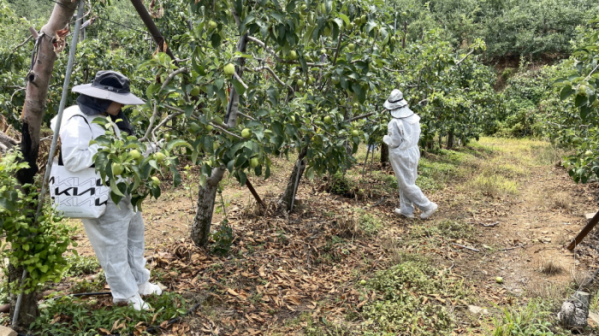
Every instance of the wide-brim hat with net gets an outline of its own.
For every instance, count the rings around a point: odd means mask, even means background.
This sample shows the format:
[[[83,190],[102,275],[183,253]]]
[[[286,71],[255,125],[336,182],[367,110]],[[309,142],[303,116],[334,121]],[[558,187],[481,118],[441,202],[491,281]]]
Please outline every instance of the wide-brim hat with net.
[[[390,113],[394,118],[405,118],[415,113],[409,108],[406,100],[404,99],[403,94],[400,90],[396,89],[391,92],[391,93],[388,99],[385,101],[384,106]]]
[[[72,90],[74,92],[101,99],[108,100],[125,105],[142,105],[146,103],[143,100],[134,95],[130,91],[130,82],[128,78],[119,72],[113,71],[99,71],[92,83],[75,86]]]

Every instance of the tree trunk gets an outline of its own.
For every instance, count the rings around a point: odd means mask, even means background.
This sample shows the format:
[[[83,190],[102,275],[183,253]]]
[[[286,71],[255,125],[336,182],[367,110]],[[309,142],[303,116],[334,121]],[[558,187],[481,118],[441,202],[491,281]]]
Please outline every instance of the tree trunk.
[[[36,161],[38,157],[40,140],[40,130],[44,115],[49,84],[55,61],[57,57],[52,41],[55,37],[57,31],[65,28],[72,17],[77,6],[77,2],[73,2],[70,0],[58,0],[59,4],[55,5],[49,21],[41,30],[43,34],[39,41],[39,47],[37,59],[32,70],[28,73],[27,77],[26,96],[23,111],[22,139],[20,145],[24,160],[28,163],[30,168],[21,170],[17,174],[17,178],[21,184],[33,183],[35,174],[39,171]]]
[[[18,325],[23,326],[29,326],[33,322],[39,314],[37,303],[38,292],[33,292],[29,294],[23,294],[23,296],[19,313]],[[19,281],[21,280],[23,272],[23,267],[15,268],[12,264],[8,264],[8,277],[11,282],[16,280]],[[14,309],[16,304],[17,296],[11,293],[10,298],[10,309],[9,316],[14,316]]]
[[[450,130],[447,137],[447,149],[453,149],[454,145],[454,134],[453,130]]]
[[[218,186],[223,177],[226,170],[223,166],[212,170],[211,176],[204,187],[199,188],[197,207],[196,214],[192,228],[191,237],[196,245],[202,247],[206,247],[210,236],[210,231],[214,209],[215,199]],[[229,128],[233,128],[237,126],[237,117],[239,101],[239,95],[233,87],[231,93],[229,107],[229,111],[226,117],[226,123]],[[237,50],[245,53],[247,44],[247,34],[242,34],[237,45]],[[245,62],[245,58],[238,58],[237,74],[241,77],[243,73],[243,69]]]
[[[218,185],[222,179],[226,170],[223,168],[216,168],[212,170],[212,175],[207,181],[205,186],[199,188],[196,214],[192,228],[191,237],[195,244],[202,247],[207,246],[209,239],[215,201]]]
[[[383,166],[385,166],[389,161],[389,149],[387,145],[383,142],[381,144],[381,152],[380,161]]]
[[[57,55],[54,50],[53,42],[57,31],[63,29],[67,26],[75,11],[78,3],[70,0],[58,0],[46,25],[42,27],[38,43],[39,47],[36,62],[27,75],[26,96],[22,114],[23,121],[20,148],[23,156],[23,160],[29,164],[29,168],[18,171],[16,177],[21,184],[33,183],[35,176],[39,170],[36,162],[38,158],[40,141],[40,130],[44,115],[49,84]],[[17,324],[27,326],[34,321],[38,314],[37,301],[37,292],[24,294]],[[23,268],[15,268],[9,264],[8,281],[19,283],[23,273]],[[17,297],[11,293],[11,314],[14,309],[14,305]]]
[[[304,159],[307,153],[307,147],[305,147],[299,154],[295,164],[292,173],[289,178],[286,188],[284,192],[281,196],[278,203],[287,211],[291,211],[292,210],[291,206],[296,195],[299,183],[303,174],[305,170],[305,164]]]

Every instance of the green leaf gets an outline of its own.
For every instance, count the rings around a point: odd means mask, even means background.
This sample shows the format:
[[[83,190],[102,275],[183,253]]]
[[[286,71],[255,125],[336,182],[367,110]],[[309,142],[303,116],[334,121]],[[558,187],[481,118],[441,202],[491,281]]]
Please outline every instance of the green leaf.
[[[345,23],[345,24],[349,26],[350,22],[350,21],[349,17],[342,13],[338,13],[337,16],[342,19]]]
[[[236,91],[240,96],[244,94],[245,90],[245,87],[235,78],[234,77],[231,81]]]
[[[110,185],[111,191],[115,194],[119,196],[124,197],[124,195],[120,190],[117,185],[116,181],[117,180],[113,178],[111,179],[110,180]]]
[[[567,85],[565,86],[564,86],[560,93],[560,99],[563,100],[564,100],[571,95],[574,91],[571,85]]]
[[[193,152],[193,148],[187,141],[180,139],[174,139],[170,141],[169,141],[166,147],[166,148],[169,152],[178,147],[186,147],[192,150]]]

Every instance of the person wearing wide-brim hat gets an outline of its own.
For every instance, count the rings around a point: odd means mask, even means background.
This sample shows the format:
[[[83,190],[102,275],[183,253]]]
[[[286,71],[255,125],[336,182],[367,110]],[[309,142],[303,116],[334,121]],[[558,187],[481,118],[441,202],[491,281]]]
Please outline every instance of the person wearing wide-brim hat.
[[[109,197],[104,214],[96,219],[82,219],[89,240],[103,269],[115,303],[131,303],[136,310],[149,309],[149,305],[143,301],[140,295],[161,294],[162,290],[159,286],[149,282],[150,271],[145,268],[144,224],[141,212],[135,212],[129,196],[122,199],[118,206]],[[90,141],[105,134],[105,129],[92,121],[97,117],[109,117],[116,123],[115,132],[119,138],[122,131],[132,135],[133,130],[122,110],[123,105],[141,105],[145,102],[131,93],[129,79],[120,73],[113,71],[99,71],[92,83],[73,87],[73,92],[79,93],[77,104],[64,110],[60,132],[61,146],[59,156],[59,165],[63,165],[67,170],[74,173],[93,166],[93,158],[99,147],[98,143],[90,145]],[[144,154],[148,155],[157,149],[157,144],[150,144],[150,149]],[[56,117],[51,121],[51,129],[56,130]]]
[[[425,196],[420,188],[415,184],[417,177],[417,170],[420,157],[420,151],[418,145],[420,134],[420,117],[410,109],[400,90],[394,89],[383,105],[389,112],[392,118],[388,125],[388,135],[384,135],[383,142],[389,146],[389,159],[398,181],[400,198],[400,208],[394,210],[395,212],[408,218],[414,218],[414,206],[418,207],[422,212],[421,217],[423,219],[429,218],[438,208],[437,204],[433,203]]]

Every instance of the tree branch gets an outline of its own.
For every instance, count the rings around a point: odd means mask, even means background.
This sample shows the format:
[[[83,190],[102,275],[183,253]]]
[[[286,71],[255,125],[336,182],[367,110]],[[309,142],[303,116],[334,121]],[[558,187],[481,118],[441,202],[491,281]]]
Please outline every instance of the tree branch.
[[[216,128],[227,134],[232,136],[238,139],[244,140],[243,139],[242,137],[227,130],[222,126],[216,124],[212,122],[210,122],[210,126],[211,125]]]
[[[247,91],[248,87],[242,79],[237,73],[236,71],[233,75]]]
[[[170,82],[176,76],[184,72],[188,72],[189,71],[188,68],[184,67],[180,68],[170,74],[169,75],[165,80],[159,91],[159,94]]]
[[[18,49],[24,45],[32,39],[33,39],[33,36],[29,36],[25,41],[13,48],[13,52],[14,52]]]
[[[365,114],[354,117],[350,119],[349,118],[349,122],[351,122],[362,119],[366,118],[376,113],[377,112],[371,112],[366,114]]]
[[[245,114],[238,111],[237,114],[238,114],[248,119],[254,121],[252,120],[256,120],[256,119],[250,116]]]
[[[147,141],[151,133],[154,137],[154,141],[156,140],[152,128],[158,114],[158,105],[156,101],[154,101],[154,106],[153,113],[150,119],[149,125],[144,135],[140,140],[140,142],[142,142]]]
[[[247,70],[255,72],[258,72],[264,70],[268,70],[275,79],[279,84],[287,87],[293,92],[295,92],[292,87],[288,85],[279,78],[274,71],[269,66],[265,65],[252,69],[248,68]]]
[[[475,50],[475,48],[472,48],[461,60],[457,62],[454,66],[458,66],[472,54]]]
[[[584,81],[588,81],[591,77],[592,74],[599,68],[599,64],[597,64],[589,74],[585,77]]]

